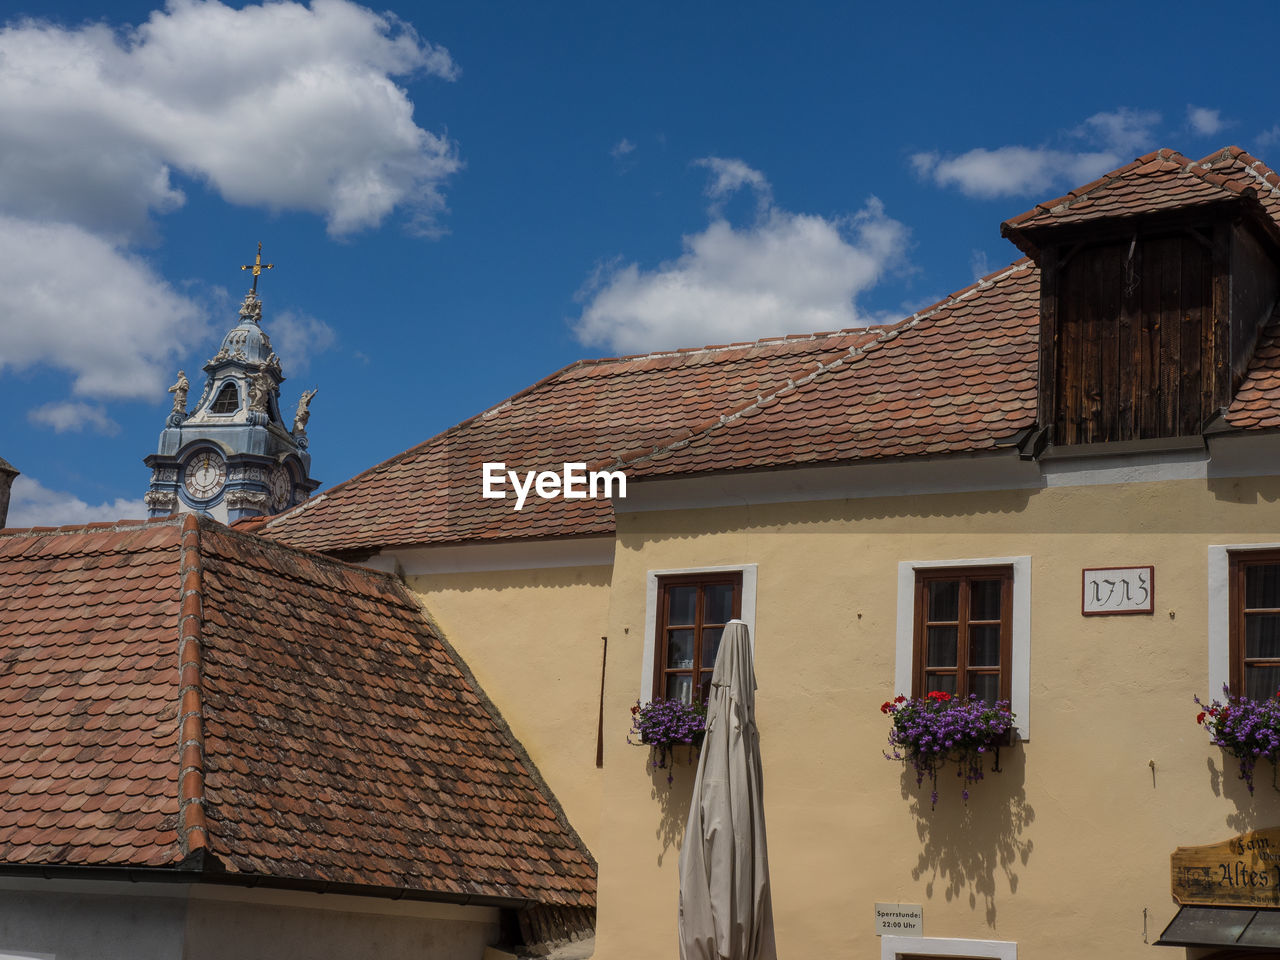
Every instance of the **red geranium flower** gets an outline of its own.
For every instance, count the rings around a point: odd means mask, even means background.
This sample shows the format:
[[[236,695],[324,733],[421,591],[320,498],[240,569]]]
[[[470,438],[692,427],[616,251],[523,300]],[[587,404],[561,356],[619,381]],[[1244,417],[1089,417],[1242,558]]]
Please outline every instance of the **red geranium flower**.
[[[1197,724],[1203,724],[1206,716],[1206,712],[1202,711],[1197,715]]]
[[[937,702],[945,702],[951,699],[950,693],[943,691],[932,691],[927,696]]]
[[[907,697],[903,695],[899,695],[894,698],[894,703],[902,703],[906,701]]]

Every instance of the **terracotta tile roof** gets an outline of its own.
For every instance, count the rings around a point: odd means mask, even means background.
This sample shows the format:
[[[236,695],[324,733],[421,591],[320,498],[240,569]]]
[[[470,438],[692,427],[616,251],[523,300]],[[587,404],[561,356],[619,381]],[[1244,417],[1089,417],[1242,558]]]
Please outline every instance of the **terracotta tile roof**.
[[[1260,336],[1248,372],[1227,412],[1226,421],[1229,426],[1241,429],[1263,429],[1280,427],[1280,308],[1278,308]]]
[[[594,904],[595,866],[513,737],[404,587],[389,577],[190,517],[156,522],[0,533],[0,863],[21,865],[191,867],[193,853],[206,852],[212,869],[285,881],[400,889],[419,895],[585,906]]]
[[[1202,163],[1192,161],[1175,150],[1158,150],[1147,154],[1059,198],[1044,202],[1002,224],[1002,235],[1011,238],[1025,253],[1034,254],[1034,246],[1026,239],[1026,232],[1035,228],[1083,223],[1108,218],[1139,216],[1176,208],[1180,209],[1241,198],[1244,185],[1238,179],[1225,177]]]
[[[1243,192],[1245,188],[1253,188],[1261,205],[1273,222],[1280,224],[1280,176],[1263,162],[1237,146],[1229,146],[1198,160],[1198,166],[1222,178],[1228,187]]]
[[[1039,298],[1038,270],[1025,258],[855,346],[816,373],[701,425],[692,436],[675,440],[627,463],[627,474],[641,477],[720,470],[752,469],[913,455],[984,451],[1008,445],[1035,422],[1037,337]]]
[[[156,866],[180,860],[177,777],[178,719],[176,631],[179,617],[180,528],[172,524],[125,524],[60,532],[0,535],[0,858],[1,862]]]
[[[1035,421],[1039,278],[1035,265],[1025,258],[898,324],[856,334],[577,364],[560,372],[492,410],[350,481],[293,513],[267,522],[264,533],[317,549],[352,550],[431,543],[612,533],[612,513],[605,501],[537,501],[516,514],[505,501],[480,501],[478,492],[480,463],[489,456],[524,469],[546,469],[566,460],[625,466],[630,477],[786,466],[911,455],[982,452],[1010,444]],[[1255,158],[1233,146],[1194,162],[1170,149],[1152,152],[1056,200],[1039,205],[1003,225],[1004,233],[1033,251],[1027,233],[1043,227],[1240,199],[1280,238],[1280,177]],[[1265,336],[1227,423],[1243,427],[1273,426],[1271,378],[1280,378],[1273,334]]]
[[[677,437],[625,465],[629,475],[638,477],[798,465],[903,455],[978,452],[1012,443],[1023,429],[1034,425],[1036,414],[1039,278],[1033,263],[1025,259],[884,332],[874,341],[851,349],[848,363],[837,363],[813,377],[704,424],[690,437]],[[1056,201],[1043,204],[1010,222],[1025,225],[1033,218],[1114,215],[1126,201],[1130,212],[1180,204],[1215,191],[1218,196],[1239,196],[1249,187],[1272,225],[1280,221],[1280,177],[1246,152],[1230,146],[1194,163],[1170,150],[1151,153]],[[1261,336],[1245,379],[1226,417],[1229,426],[1248,428],[1280,427],[1280,314]],[[1151,183],[1164,183],[1166,193],[1146,192]],[[1075,206],[1075,197],[1096,203],[1083,209]]]
[[[503,462],[517,471],[559,469],[565,461],[606,464],[650,448],[675,433],[808,374],[877,332],[869,329],[574,363],[497,406],[357,476],[259,528],[269,536],[312,549],[343,550],[436,543],[580,535],[610,535],[614,529],[613,511],[608,500],[533,500],[517,513],[511,500],[486,500],[481,497],[482,463]]]

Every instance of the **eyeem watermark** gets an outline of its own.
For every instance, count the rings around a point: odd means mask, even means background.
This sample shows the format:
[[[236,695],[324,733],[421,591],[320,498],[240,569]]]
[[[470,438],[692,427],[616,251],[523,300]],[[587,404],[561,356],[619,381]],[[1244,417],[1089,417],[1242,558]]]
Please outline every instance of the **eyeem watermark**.
[[[508,481],[515,494],[515,510],[522,510],[531,491],[542,499],[589,499],[626,497],[626,477],[623,471],[588,471],[586,463],[581,462],[565,463],[561,472],[549,471],[527,471],[522,481],[518,471],[508,470],[504,462],[485,462],[483,466],[483,483],[482,496],[486,499],[506,499],[508,495],[505,488]]]

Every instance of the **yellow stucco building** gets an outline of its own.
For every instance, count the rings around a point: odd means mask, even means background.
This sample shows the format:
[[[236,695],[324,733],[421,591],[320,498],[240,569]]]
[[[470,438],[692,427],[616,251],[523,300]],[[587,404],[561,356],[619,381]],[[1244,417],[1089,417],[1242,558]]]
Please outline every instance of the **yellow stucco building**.
[[[774,911],[780,955],[795,957],[1223,957],[1280,946],[1270,926],[1280,906],[1266,846],[1221,854],[1195,888],[1174,852],[1280,826],[1280,798],[1265,760],[1250,793],[1233,758],[1197,725],[1195,697],[1270,697],[1280,685],[1280,197],[1274,172],[1231,148],[1197,161],[1161,150],[1003,225],[1025,257],[896,325],[580,363],[263,526],[262,533],[400,573],[501,710],[600,864],[595,957],[674,958],[678,855],[693,773],[687,760],[657,771],[627,736],[635,701],[699,690],[724,620],[739,615],[754,636]],[[953,765],[943,769],[936,804],[909,766],[884,758],[891,723],[880,704],[933,691],[1009,701],[1019,737],[992,754],[966,802]],[[626,496],[565,498],[565,463],[626,474]],[[514,506],[525,471],[561,472],[561,478]],[[500,497],[482,495],[485,463],[516,471]],[[876,906],[899,904],[918,919],[901,928],[878,928]]]

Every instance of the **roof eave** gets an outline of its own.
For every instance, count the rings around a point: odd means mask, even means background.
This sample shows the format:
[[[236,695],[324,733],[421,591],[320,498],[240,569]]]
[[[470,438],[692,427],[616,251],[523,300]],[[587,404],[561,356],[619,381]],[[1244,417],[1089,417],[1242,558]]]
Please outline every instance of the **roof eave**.
[[[366,897],[380,899],[438,902],[457,905],[519,909],[539,904],[567,905],[557,900],[446,891],[437,891],[411,887],[389,887],[229,872],[213,869],[192,869],[181,866],[159,867],[33,864],[29,865],[0,863],[0,877],[52,880],[87,880],[122,883],[212,884],[250,888],[276,889]]]
[[[1020,227],[1013,220],[1001,223],[1001,235],[1012,242],[1026,255],[1038,262],[1044,247],[1075,242],[1117,240],[1130,235],[1137,229],[1148,231],[1185,225],[1188,220],[1208,218],[1218,220],[1241,216],[1257,221],[1274,241],[1280,242],[1280,230],[1257,201],[1256,196],[1242,195],[1215,198],[1156,211],[1148,211],[1066,223],[1051,223]]]

